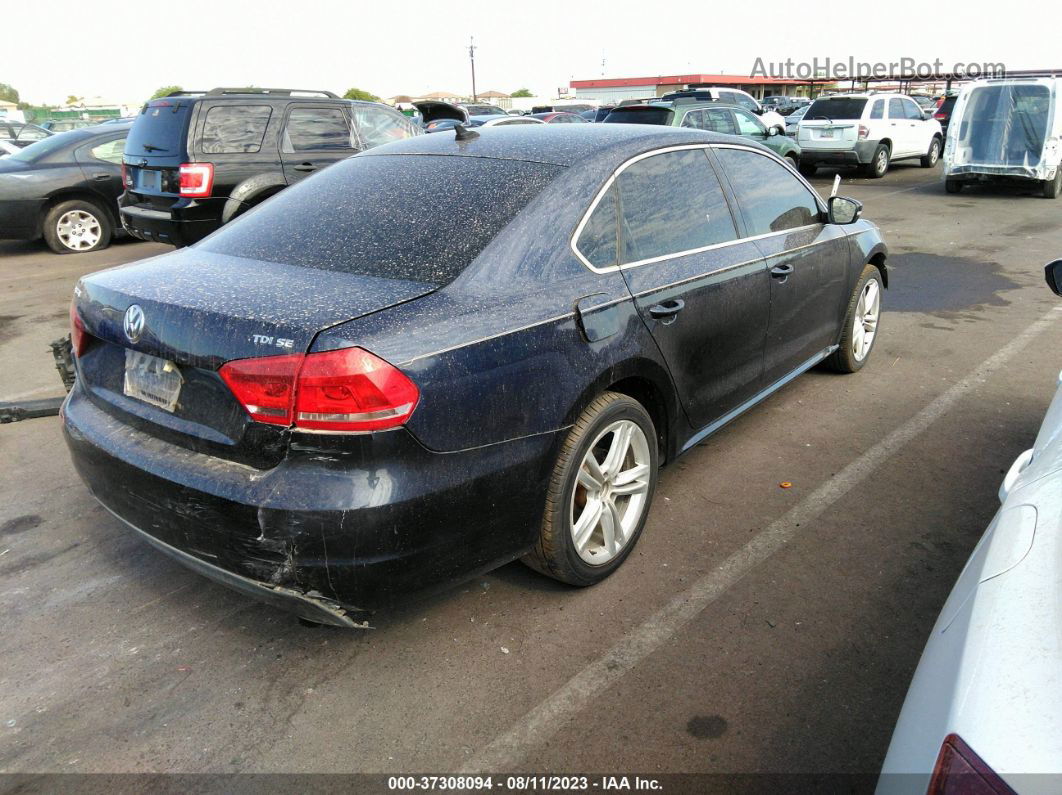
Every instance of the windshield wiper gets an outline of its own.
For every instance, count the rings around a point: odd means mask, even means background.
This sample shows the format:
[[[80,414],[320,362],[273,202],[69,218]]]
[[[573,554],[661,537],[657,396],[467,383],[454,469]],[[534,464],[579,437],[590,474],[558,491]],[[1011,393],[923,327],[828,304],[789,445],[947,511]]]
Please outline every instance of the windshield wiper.
[[[143,148],[148,152],[157,151],[164,151],[164,148],[151,145],[152,144],[142,144]]]

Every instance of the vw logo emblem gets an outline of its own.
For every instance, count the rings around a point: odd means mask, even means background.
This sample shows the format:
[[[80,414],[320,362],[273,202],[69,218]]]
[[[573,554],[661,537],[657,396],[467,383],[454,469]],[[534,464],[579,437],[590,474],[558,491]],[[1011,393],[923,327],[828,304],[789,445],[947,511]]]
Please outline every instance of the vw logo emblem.
[[[123,326],[125,335],[131,343],[136,343],[139,339],[144,329],[145,323],[145,315],[143,310],[137,303],[129,306],[125,313]]]

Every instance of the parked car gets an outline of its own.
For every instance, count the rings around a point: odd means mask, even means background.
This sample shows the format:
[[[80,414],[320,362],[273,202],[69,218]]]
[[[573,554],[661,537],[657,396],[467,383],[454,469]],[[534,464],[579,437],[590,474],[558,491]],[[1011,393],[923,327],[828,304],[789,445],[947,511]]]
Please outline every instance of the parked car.
[[[810,107],[810,103],[799,107],[786,117],[786,128],[785,132],[787,136],[796,137],[800,120],[802,120]]]
[[[932,115],[940,124],[944,141],[944,148],[946,148],[947,135],[951,117],[958,95],[943,96]]]
[[[882,770],[878,792],[995,793],[1055,791],[1062,776],[1062,694],[1057,682],[1062,665],[1062,602],[1059,598],[1062,568],[1062,375],[1033,447],[1019,455],[1003,479],[999,494],[1001,505],[959,577],[932,630],[901,711]],[[1053,291],[1062,294],[1062,259],[1047,265],[1047,280]]]
[[[54,133],[36,125],[23,122],[0,120],[0,139],[8,142],[20,148],[24,147],[53,135]]]
[[[586,120],[590,122],[598,123],[602,122],[609,112],[616,107],[612,105],[607,105],[581,112],[580,115]]]
[[[498,106],[487,103],[478,104],[468,103],[462,103],[458,106],[463,108],[469,116],[483,116],[492,115],[503,116],[508,115],[506,111]]]
[[[743,107],[760,117],[767,128],[776,127],[778,131],[784,133],[785,127],[784,117],[776,111],[768,111],[753,96],[742,90],[728,87],[699,87],[677,91],[663,95],[660,99],[664,101],[679,100],[696,100],[720,102]]]
[[[472,116],[462,122],[455,119],[436,119],[429,123],[425,130],[426,133],[435,133],[453,131],[456,125],[462,124],[466,127],[471,128],[505,126],[527,124],[543,124],[542,120],[529,116],[517,117],[506,115],[500,116],[492,115]]]
[[[1062,86],[1062,78],[1024,78],[976,81],[965,86],[955,103],[950,127],[953,132],[945,149],[944,174],[947,193],[957,193],[968,183],[997,181],[1016,182],[1038,189],[1045,198],[1057,198],[1062,192],[1062,105],[1058,101]]]
[[[426,135],[364,152],[310,177],[192,247],[81,278],[71,309],[77,380],[63,410],[66,437],[77,471],[100,502],[155,546],[208,576],[319,622],[353,626],[358,616],[413,593],[437,589],[518,558],[558,580],[583,587],[600,581],[618,568],[637,543],[652,501],[658,469],[820,361],[844,373],[864,367],[878,335],[886,251],[877,227],[861,219],[859,202],[836,196],[826,202],[781,160],[760,146],[695,130],[625,125],[584,125],[540,131],[535,124],[475,136]]]
[[[49,119],[41,122],[40,127],[52,133],[64,132],[94,126],[100,122],[82,119]]]
[[[121,169],[122,150],[131,124],[93,127],[52,135],[0,160],[0,238],[34,240],[42,237],[53,252],[62,254],[94,251],[108,246],[119,225],[116,201],[122,190]]]
[[[892,161],[918,158],[924,168],[936,165],[941,150],[942,134],[939,122],[925,114],[910,97],[899,93],[836,95],[815,100],[798,125],[797,141],[802,148],[801,167],[806,175],[813,175],[818,165],[861,165],[869,177],[879,178],[886,174]]]
[[[181,246],[195,242],[309,174],[365,149],[421,133],[420,129],[402,114],[380,103],[345,100],[325,91],[308,92],[285,89],[216,89],[206,92],[178,92],[146,103],[130,130],[124,155],[125,191],[119,199],[122,224],[133,237]]]
[[[789,137],[778,134],[775,127],[768,129],[759,118],[743,107],[712,102],[676,100],[645,105],[617,108],[605,118],[605,123],[626,123],[664,125],[704,130],[720,133],[745,137],[764,145],[786,159],[794,167],[800,166],[801,148]]]
[[[585,123],[587,121],[580,115],[575,113],[561,112],[551,112],[547,113],[541,113],[531,114],[531,118],[536,118],[544,123],[551,124]]]
[[[532,107],[530,113],[533,114],[559,112],[582,113],[581,112],[594,109],[594,106],[582,103],[563,102],[558,104],[542,105]]]
[[[761,101],[761,105],[765,108],[776,110],[781,115],[787,117],[799,108],[808,103],[799,101],[802,98],[782,95],[765,96]]]

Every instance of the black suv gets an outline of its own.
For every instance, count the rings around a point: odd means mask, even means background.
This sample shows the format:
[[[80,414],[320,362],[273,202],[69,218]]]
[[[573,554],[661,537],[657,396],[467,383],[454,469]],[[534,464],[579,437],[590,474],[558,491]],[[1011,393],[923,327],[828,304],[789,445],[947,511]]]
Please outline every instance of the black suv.
[[[216,88],[206,92],[176,92],[146,103],[136,118],[126,142],[123,159],[124,192],[119,200],[122,225],[133,237],[181,246],[196,242],[235,217],[307,175],[365,149],[422,133],[404,115],[382,104],[341,99],[331,92],[282,89]]]

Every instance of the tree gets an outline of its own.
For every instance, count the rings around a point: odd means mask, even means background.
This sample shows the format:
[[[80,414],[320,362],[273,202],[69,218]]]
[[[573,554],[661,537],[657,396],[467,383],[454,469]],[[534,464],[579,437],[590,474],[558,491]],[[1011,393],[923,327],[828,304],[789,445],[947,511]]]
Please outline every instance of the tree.
[[[8,84],[4,83],[0,83],[0,100],[2,100],[14,103],[19,103],[19,93],[15,88]]]
[[[161,87],[154,92],[150,98],[151,99],[157,99],[166,96],[171,93],[184,90],[180,85],[173,85]]]
[[[72,95],[68,95],[66,101],[66,105],[70,106],[77,105],[83,98]]]
[[[353,87],[352,87],[347,90],[343,96],[344,99],[348,99],[368,101],[380,101],[379,97],[369,92]]]
[[[511,97],[516,98],[525,98],[533,96],[532,92],[526,88],[519,88],[510,95]]]

